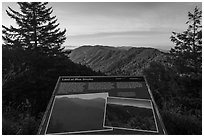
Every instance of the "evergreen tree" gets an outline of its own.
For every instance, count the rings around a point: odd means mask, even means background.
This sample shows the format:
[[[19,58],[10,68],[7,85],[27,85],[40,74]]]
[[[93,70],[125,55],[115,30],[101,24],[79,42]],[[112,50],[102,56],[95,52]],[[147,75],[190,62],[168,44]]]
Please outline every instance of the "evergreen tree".
[[[12,26],[9,28],[5,26],[3,26],[3,34],[4,46],[6,46],[11,49],[16,47],[17,43],[21,43],[17,45],[19,45],[25,50],[35,51],[38,53],[42,53],[47,55],[48,56],[55,56],[61,52],[63,48],[61,48],[61,46],[65,40],[66,39],[65,34],[66,30],[60,31],[59,27],[58,29],[59,23],[58,24],[57,21],[56,16],[51,16],[52,11],[53,13],[52,7],[48,8],[45,6],[49,3],[45,2],[19,2],[17,3],[20,7],[20,12],[16,11],[9,7],[8,6],[9,10],[6,11],[8,16],[15,20],[18,26],[16,28]]]
[[[191,76],[192,74],[199,75],[201,74],[202,68],[201,69],[202,65],[202,11],[200,11],[196,6],[193,13],[189,12],[188,15],[188,21],[185,23],[189,25],[188,26],[187,30],[181,33],[173,32],[172,31],[172,35],[170,38],[172,42],[176,45],[174,48],[172,48],[170,52],[173,56],[173,62],[177,69],[180,74],[185,75]]]

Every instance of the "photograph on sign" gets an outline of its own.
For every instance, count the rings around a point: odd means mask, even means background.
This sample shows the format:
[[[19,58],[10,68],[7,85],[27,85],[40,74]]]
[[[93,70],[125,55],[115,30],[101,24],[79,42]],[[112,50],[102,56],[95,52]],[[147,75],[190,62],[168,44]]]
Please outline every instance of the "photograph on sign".
[[[76,132],[89,131],[96,130],[100,130],[104,129],[103,124],[104,126],[104,118],[106,102],[108,95],[108,93],[93,93],[91,94],[83,94],[65,95],[55,96],[55,97],[52,108],[49,118],[45,133],[48,134],[55,134]]]
[[[108,97],[106,107],[104,127],[109,127],[119,129],[131,130],[149,132],[158,132],[158,129],[152,104],[152,103],[150,100],[138,99],[122,98],[114,97]]]

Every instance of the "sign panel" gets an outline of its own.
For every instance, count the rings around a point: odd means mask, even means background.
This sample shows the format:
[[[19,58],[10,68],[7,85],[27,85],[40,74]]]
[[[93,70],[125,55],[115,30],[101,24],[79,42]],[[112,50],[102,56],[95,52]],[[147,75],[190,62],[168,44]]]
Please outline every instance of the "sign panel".
[[[167,134],[157,107],[147,83],[143,77],[131,77],[97,76],[61,76],[59,78],[52,96],[49,103],[41,124],[39,128],[38,134],[107,134]]]

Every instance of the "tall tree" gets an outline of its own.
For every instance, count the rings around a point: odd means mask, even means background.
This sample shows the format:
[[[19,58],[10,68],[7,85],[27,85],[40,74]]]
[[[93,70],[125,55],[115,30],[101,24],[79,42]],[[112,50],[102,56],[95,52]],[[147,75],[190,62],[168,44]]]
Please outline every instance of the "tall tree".
[[[190,11],[188,14],[188,21],[185,23],[189,25],[188,26],[187,30],[181,33],[173,32],[172,31],[172,35],[170,38],[172,42],[176,45],[174,48],[172,48],[170,52],[173,56],[173,62],[180,74],[190,75],[193,74],[198,74],[200,75],[202,71],[202,25],[202,11],[197,8],[196,6],[192,14]]]
[[[39,53],[43,53],[48,55],[49,56],[55,56],[61,52],[63,48],[61,48],[61,46],[65,40],[66,39],[65,34],[66,30],[60,31],[59,27],[58,29],[59,23],[58,24],[57,21],[56,16],[51,16],[52,12],[53,12],[52,7],[48,8],[46,7],[48,3],[46,2],[19,2],[17,3],[20,7],[20,12],[16,11],[9,7],[7,8],[10,10],[6,10],[8,16],[15,20],[18,26],[18,27],[9,26],[11,27],[9,28],[3,25],[3,37],[4,43],[3,45],[8,47],[11,48],[15,48],[16,44],[14,43],[21,43],[17,45],[20,45],[23,49],[27,50],[36,51]]]

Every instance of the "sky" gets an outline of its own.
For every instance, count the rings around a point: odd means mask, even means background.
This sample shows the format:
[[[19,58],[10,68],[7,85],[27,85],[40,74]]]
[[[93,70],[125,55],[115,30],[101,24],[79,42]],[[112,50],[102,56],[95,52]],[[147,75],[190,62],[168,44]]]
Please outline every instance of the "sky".
[[[167,50],[174,46],[170,39],[172,31],[181,32],[186,30],[187,26],[185,23],[188,18],[188,11],[192,11],[197,5],[200,9],[203,3],[199,2],[173,2],[169,3],[165,2],[75,2],[50,2],[47,7],[52,7],[54,11],[53,10],[52,16],[56,15],[57,19],[61,29],[67,29],[66,35],[67,39],[63,45],[69,48],[73,48],[84,45],[93,45],[116,46],[151,47],[160,49]],[[20,9],[15,2],[2,2],[2,23],[6,26],[15,25],[15,22],[6,15],[6,10],[8,6],[16,10]]]
[[[119,98],[111,97],[113,98],[109,97],[107,99],[107,103],[110,104],[124,105],[133,106],[145,108],[152,109],[152,106],[150,101],[148,100],[131,99]]]

